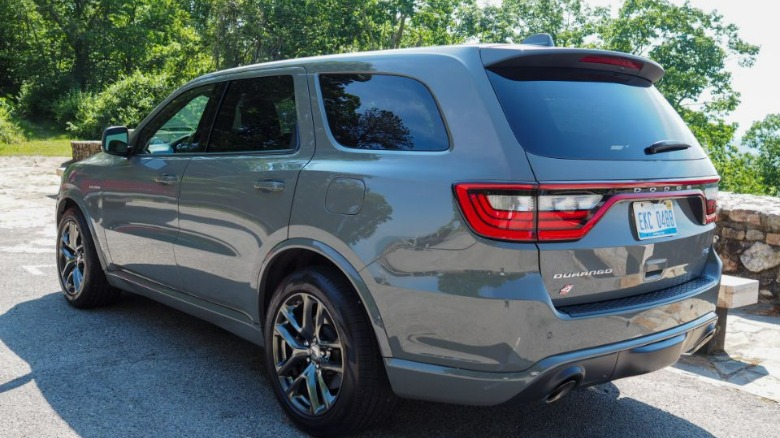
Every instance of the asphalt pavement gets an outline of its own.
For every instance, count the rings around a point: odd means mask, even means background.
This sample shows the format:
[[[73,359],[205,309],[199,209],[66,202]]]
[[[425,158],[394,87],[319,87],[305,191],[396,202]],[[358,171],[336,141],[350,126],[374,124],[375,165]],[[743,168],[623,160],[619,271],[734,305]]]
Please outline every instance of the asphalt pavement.
[[[259,348],[212,325],[142,297],[126,293],[115,307],[86,311],[71,308],[60,294],[54,259],[54,200],[58,180],[53,171],[63,159],[0,159],[0,367],[0,437],[130,437],[301,436],[279,409],[266,377]],[[387,424],[364,434],[373,437],[434,436],[610,436],[725,436],[758,437],[777,436],[780,425],[780,404],[769,398],[758,396],[731,385],[673,367],[650,374],[576,391],[552,405],[539,404],[492,407],[467,407],[403,400]]]

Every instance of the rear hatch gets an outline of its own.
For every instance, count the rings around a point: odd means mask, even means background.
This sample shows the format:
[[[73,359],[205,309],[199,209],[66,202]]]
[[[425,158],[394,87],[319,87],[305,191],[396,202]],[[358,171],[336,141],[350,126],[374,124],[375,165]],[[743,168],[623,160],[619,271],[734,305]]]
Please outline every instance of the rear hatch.
[[[646,59],[610,52],[577,49],[533,48],[484,48],[481,55],[490,81],[519,145],[525,150],[537,182],[517,187],[497,187],[487,190],[482,212],[496,208],[496,218],[509,211],[526,212],[527,233],[513,236],[538,242],[541,274],[555,307],[577,311],[582,304],[610,301],[630,306],[626,298],[640,295],[685,292],[684,284],[700,281],[711,248],[718,177],[708,158],[688,127],[652,84],[664,75],[660,66]]]

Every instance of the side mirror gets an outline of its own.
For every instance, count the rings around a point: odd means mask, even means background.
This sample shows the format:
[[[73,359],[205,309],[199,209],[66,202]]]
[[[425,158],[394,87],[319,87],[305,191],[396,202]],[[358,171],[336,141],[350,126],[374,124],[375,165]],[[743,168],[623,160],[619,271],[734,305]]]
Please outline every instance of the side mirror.
[[[114,126],[106,129],[103,133],[101,145],[103,151],[109,154],[124,156],[128,156],[133,149],[128,145],[129,141],[129,133],[127,128],[122,126]]]

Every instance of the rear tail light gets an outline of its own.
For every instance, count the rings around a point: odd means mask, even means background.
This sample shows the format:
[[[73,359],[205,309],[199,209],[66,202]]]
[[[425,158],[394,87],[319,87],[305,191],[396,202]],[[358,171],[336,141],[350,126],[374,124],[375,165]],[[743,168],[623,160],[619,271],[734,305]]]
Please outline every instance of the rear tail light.
[[[527,241],[535,241],[535,198],[532,185],[459,184],[454,188],[463,213],[475,232],[486,237],[504,240]]]
[[[706,204],[706,218],[705,222],[710,223],[715,222],[717,215],[716,216],[717,209],[718,187],[718,183],[712,183],[705,186],[704,193]]]
[[[577,240],[585,236],[612,205],[623,200],[696,197],[705,199],[703,224],[714,222],[717,205],[717,180],[659,183],[545,184],[541,186],[534,184],[506,184],[472,183],[456,184],[454,188],[459,205],[469,225],[477,234],[493,239],[530,242],[545,241]]]
[[[594,210],[602,200],[602,195],[594,194],[558,194],[554,195],[538,195],[538,240],[564,240],[581,238],[584,234],[583,229]]]

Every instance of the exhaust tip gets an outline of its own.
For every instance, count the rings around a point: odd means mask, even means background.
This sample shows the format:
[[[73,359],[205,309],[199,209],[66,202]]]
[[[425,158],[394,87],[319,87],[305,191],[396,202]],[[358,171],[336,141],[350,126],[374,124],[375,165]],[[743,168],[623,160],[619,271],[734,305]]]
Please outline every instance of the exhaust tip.
[[[545,400],[547,404],[553,403],[559,400],[577,386],[577,379],[570,379],[565,381],[559,385],[549,393]]]

